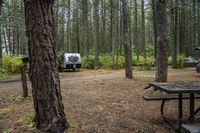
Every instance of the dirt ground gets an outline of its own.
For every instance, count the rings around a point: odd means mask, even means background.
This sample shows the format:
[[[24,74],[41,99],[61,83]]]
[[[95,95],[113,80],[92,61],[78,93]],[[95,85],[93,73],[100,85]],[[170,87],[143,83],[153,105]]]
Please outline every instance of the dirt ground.
[[[138,71],[134,72],[134,79],[130,80],[124,78],[124,71],[122,70],[113,71],[109,70],[83,70],[83,69],[77,72],[64,72],[60,73],[61,84],[63,101],[65,109],[66,118],[70,124],[70,129],[65,133],[172,133],[174,132],[163,120],[160,114],[160,101],[144,101],[142,97],[146,94],[152,93],[152,90],[144,90],[143,88],[147,86],[149,82],[154,80],[155,71]],[[13,82],[11,83],[0,83],[0,133],[35,133],[40,132],[35,129],[32,121],[34,116],[34,112],[31,94],[31,87],[29,82],[29,97],[24,100],[21,96],[22,87],[20,82]],[[178,81],[199,80],[200,74],[196,73],[194,69],[177,69],[175,70],[169,69],[169,81]],[[177,115],[177,101],[168,101],[166,108],[166,115],[175,119]],[[188,101],[184,101],[184,116],[188,115]],[[19,75],[9,77],[11,81],[20,79]]]

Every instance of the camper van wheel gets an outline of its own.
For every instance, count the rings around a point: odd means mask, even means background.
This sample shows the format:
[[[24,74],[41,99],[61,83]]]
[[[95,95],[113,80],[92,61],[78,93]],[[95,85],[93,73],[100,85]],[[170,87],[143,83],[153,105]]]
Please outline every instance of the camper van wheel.
[[[77,70],[76,69],[76,66],[77,65],[73,64],[73,71]]]

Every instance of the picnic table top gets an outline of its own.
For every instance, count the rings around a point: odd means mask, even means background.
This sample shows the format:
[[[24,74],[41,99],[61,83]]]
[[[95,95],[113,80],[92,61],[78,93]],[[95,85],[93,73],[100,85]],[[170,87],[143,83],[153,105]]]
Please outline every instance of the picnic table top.
[[[200,93],[200,81],[180,81],[176,82],[150,82],[149,85],[154,87],[160,89],[160,90],[170,94],[185,93]]]

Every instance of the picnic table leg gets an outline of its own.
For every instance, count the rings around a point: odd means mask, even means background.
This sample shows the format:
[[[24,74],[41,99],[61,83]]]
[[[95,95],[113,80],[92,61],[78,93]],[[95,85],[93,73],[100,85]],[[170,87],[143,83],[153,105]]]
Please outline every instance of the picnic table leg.
[[[192,123],[194,122],[194,103],[195,105],[194,100],[194,93],[190,93],[190,117],[189,122]]]
[[[179,117],[178,115],[179,120],[177,121],[179,121],[178,125],[179,127],[178,128],[178,132],[182,133],[181,132],[182,118],[183,114],[182,109],[182,93],[179,93],[179,108],[178,106]]]

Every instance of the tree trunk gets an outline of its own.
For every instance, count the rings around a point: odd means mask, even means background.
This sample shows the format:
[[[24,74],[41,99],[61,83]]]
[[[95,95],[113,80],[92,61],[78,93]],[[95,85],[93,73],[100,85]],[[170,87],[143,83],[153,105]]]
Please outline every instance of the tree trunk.
[[[15,20],[16,18],[16,1],[14,0],[12,0],[12,7],[13,5],[12,14],[12,18],[11,19],[13,23],[12,28],[12,45],[13,43],[12,48],[12,55],[15,56],[17,52],[17,24]]]
[[[115,20],[115,14],[116,16],[115,11],[116,13],[115,6],[116,0],[110,0],[110,9],[111,7],[110,12],[111,10],[110,14],[110,18],[111,26],[110,25],[111,29],[111,34],[110,32],[111,37],[112,51],[112,63],[116,62],[115,61],[116,51],[115,52],[116,47],[115,49],[116,45],[115,36],[116,27]]]
[[[2,51],[3,53],[2,48],[2,28],[1,30],[2,24],[0,24],[0,66],[1,68],[2,60],[2,53],[3,55]],[[0,17],[1,15],[2,11],[1,13],[2,5],[3,1],[1,0],[0,1]]]
[[[54,0],[47,0],[49,1],[41,0],[24,0],[25,6],[26,31],[28,40],[29,52],[29,61],[30,69],[29,74],[32,85],[33,91],[32,89],[33,96],[34,106],[36,114],[36,127],[43,131],[47,131],[53,133],[62,133],[68,128],[68,124],[64,112],[64,107],[62,101],[59,76],[57,69],[55,49],[54,48],[53,23],[53,13],[52,8]]]
[[[71,46],[70,48],[71,40],[71,17],[70,19],[71,15],[71,0],[68,0],[68,7],[67,20],[68,20],[67,23],[67,51],[70,52],[71,52]]]
[[[124,47],[125,61],[125,70],[126,74],[125,74],[127,78],[131,78],[133,77],[132,74],[132,52],[131,47],[129,41],[128,23],[128,1],[126,0],[120,0],[122,1],[123,17],[123,43]]]
[[[139,57],[140,51],[138,41],[138,18],[137,14],[138,16],[137,11],[137,0],[134,0],[134,6],[135,10],[133,11],[135,11],[134,16],[135,20],[134,25],[134,43],[136,47],[136,50],[137,62],[139,62]]]
[[[6,40],[7,39],[6,37],[6,33],[5,29],[7,29],[3,27],[3,33],[4,39],[3,37],[4,41],[5,51],[7,55],[9,53],[8,48],[8,46]]]
[[[142,34],[142,45],[143,55],[146,60],[146,44],[145,37],[146,39],[145,34],[145,17],[144,4],[144,0],[141,1],[141,5],[142,19],[142,24],[141,22],[142,26],[142,32],[141,30]]]
[[[94,4],[93,2],[94,6],[94,22],[95,36],[95,40],[94,38],[95,41],[94,46],[95,60],[95,69],[98,69],[99,67],[99,0],[94,0]]]
[[[28,97],[28,89],[27,85],[26,72],[27,67],[26,63],[23,63],[20,67],[21,74],[21,78],[23,91],[23,96],[24,98]]]
[[[167,30],[167,18],[166,7],[167,3],[166,0],[157,0],[156,6],[157,18],[157,51],[157,65],[156,78],[155,80],[159,82],[167,82],[168,64],[168,47]]]
[[[174,30],[173,28],[174,33],[173,36],[174,34],[173,38],[174,37],[173,41],[174,41],[172,48],[172,68],[177,68],[177,52],[178,38],[178,1],[176,0],[175,3],[175,13],[174,11],[175,15],[174,18],[174,22],[171,23],[174,24]]]
[[[155,10],[156,5],[154,4],[156,4],[155,0],[152,0],[152,5],[153,19],[153,24],[154,38],[154,57],[156,60],[157,56],[157,44],[156,46],[157,42],[157,28],[156,15],[156,8]]]

